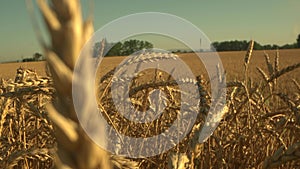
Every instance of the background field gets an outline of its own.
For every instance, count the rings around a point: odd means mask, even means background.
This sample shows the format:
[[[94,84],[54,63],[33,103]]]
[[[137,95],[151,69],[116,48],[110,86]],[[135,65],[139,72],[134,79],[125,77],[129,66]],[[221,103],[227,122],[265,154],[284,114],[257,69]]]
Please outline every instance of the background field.
[[[244,58],[246,51],[241,51],[237,52],[219,52],[219,55],[222,61],[224,69],[227,73],[227,80],[230,81],[243,78],[244,74],[241,72],[244,68]],[[45,62],[27,62],[23,63],[8,63],[0,64],[0,78],[8,79],[15,77],[16,69],[20,67],[34,69],[39,75],[46,76],[45,69]],[[191,53],[186,54],[178,54],[186,63],[190,67],[193,72],[195,76],[202,75],[206,76],[206,72],[202,63],[195,54]],[[266,71],[267,71],[267,67],[265,63],[264,51],[253,51],[251,62],[249,66],[249,70],[252,77],[257,80],[259,75],[256,68],[259,67]],[[300,61],[300,49],[293,49],[289,50],[279,50],[280,60],[280,67],[282,68],[296,63]],[[111,70],[119,64],[126,57],[121,57],[106,57],[102,62],[99,70],[100,76],[104,75],[106,73]],[[299,82],[300,74],[300,70],[296,70],[289,74],[284,75],[283,80],[289,85],[289,79],[297,79]],[[276,54],[275,49],[270,51],[265,51],[270,57],[271,62],[274,62],[274,58]],[[201,55],[209,55],[209,53],[201,53]]]
[[[300,99],[299,95],[300,87],[292,81],[293,79],[299,82],[300,72],[299,68],[292,71],[284,71],[283,75],[267,85],[257,70],[258,66],[268,75],[268,70],[263,51],[253,51],[249,66],[249,76],[253,82],[250,86],[244,76],[244,60],[246,51],[239,52],[219,52],[227,77],[228,87],[227,104],[228,108],[213,135],[204,144],[194,144],[194,138],[198,138],[197,134],[203,125],[210,102],[209,87],[206,79],[197,81],[201,98],[199,114],[191,132],[174,148],[160,155],[143,159],[118,160],[116,156],[110,157],[114,164],[118,161],[122,161],[128,165],[132,162],[136,162],[140,168],[166,168],[169,164],[169,158],[174,160],[177,155],[190,158],[189,166],[197,168],[260,168],[265,167],[296,168],[300,166],[299,160],[300,152],[299,134],[300,130],[299,124],[300,120],[299,111]],[[35,76],[27,75],[24,81],[7,85],[7,80],[1,81],[0,89],[4,92],[0,100],[1,121],[0,126],[0,167],[15,166],[23,166],[23,168],[31,168],[35,166],[46,168],[53,165],[53,158],[52,154],[55,148],[55,141],[52,123],[48,117],[44,106],[53,99],[52,97],[55,92],[51,84],[47,85],[40,85],[41,81],[33,82]],[[99,91],[104,97],[100,98],[99,103],[107,112],[107,116],[120,132],[131,132],[133,136],[145,137],[144,133],[154,133],[163,129],[164,125],[169,123],[176,117],[172,111],[167,111],[157,124],[153,123],[150,129],[146,126],[141,126],[128,122],[117,113],[112,102],[110,90],[104,90],[111,80],[111,76],[106,76],[105,80],[99,83]],[[33,69],[41,76],[47,76],[45,62],[12,63],[0,64],[0,78],[7,79],[15,79],[16,71],[19,67]],[[164,82],[164,85],[145,88],[141,88],[137,93],[132,95],[133,104],[143,110],[147,107],[148,103],[143,101],[151,89],[158,88],[164,91],[168,96],[176,99],[170,99],[170,103],[177,104],[180,99],[177,98],[176,87]],[[294,50],[279,50],[279,72],[283,68],[300,62],[300,49]],[[204,67],[195,54],[178,54],[192,70],[195,76],[202,75],[207,78]],[[100,65],[98,77],[105,75],[122,61],[126,57],[106,57]],[[134,90],[142,85],[139,80],[154,83],[154,71],[150,71],[149,75],[144,76],[135,83]],[[266,51],[270,58],[272,64],[277,51]],[[186,164],[185,160],[181,159],[177,163]],[[209,52],[201,54],[209,57]],[[265,88],[261,85],[256,84],[266,84]],[[15,86],[13,93],[11,86]]]

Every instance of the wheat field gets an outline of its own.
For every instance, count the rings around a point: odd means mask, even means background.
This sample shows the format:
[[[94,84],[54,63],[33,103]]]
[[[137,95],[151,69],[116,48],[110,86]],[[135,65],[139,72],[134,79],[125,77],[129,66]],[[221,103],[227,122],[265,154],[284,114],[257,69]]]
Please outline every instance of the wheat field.
[[[231,52],[220,52],[218,53],[222,61],[223,66],[227,73],[226,79],[229,80],[242,79],[244,75],[239,72],[245,67],[243,66],[245,51],[233,51]],[[42,61],[41,62],[9,63],[2,63],[0,69],[0,78],[7,79],[14,78],[17,68],[22,67],[27,69],[31,69],[35,70],[37,74],[42,76],[46,76],[46,62]],[[185,54],[178,54],[185,62],[191,69],[195,76],[206,74],[205,68],[204,68],[202,63],[196,54],[192,53],[187,53]],[[253,51],[252,56],[250,67],[250,73],[252,78],[261,78],[257,71],[256,67],[259,67],[266,71],[267,71],[267,65],[265,64],[265,60],[264,51]],[[280,50],[281,59],[280,64],[281,67],[285,67],[296,63],[300,61],[299,54],[300,56],[300,49],[289,49],[287,50]],[[119,64],[127,57],[123,56],[115,56],[113,57],[108,57],[104,58],[102,62],[101,67],[99,67],[99,77],[103,76],[103,75],[111,70]],[[287,74],[281,78],[286,79],[291,79],[295,78],[299,80],[300,71],[296,69],[293,73]],[[276,50],[268,50],[270,51],[265,51],[269,56],[272,62],[274,62]],[[203,53],[199,55],[207,55]]]
[[[83,46],[94,31],[91,16],[83,20],[80,0],[53,0],[49,1],[36,0],[51,42],[47,44],[41,37],[37,37],[46,57],[47,70],[44,62],[29,63],[1,64],[0,69],[1,74],[0,89],[0,168],[64,168],[89,169],[102,168],[106,169],[115,168],[172,168],[181,169],[188,168],[192,169],[201,168],[300,168],[300,70],[300,50],[263,51],[253,51],[254,40],[250,40],[248,51],[220,53],[224,66],[225,72],[218,72],[215,78],[219,81],[224,82],[220,75],[225,74],[227,78],[226,85],[227,96],[221,95],[213,100],[210,88],[210,82],[203,66],[194,54],[183,54],[178,56],[173,54],[167,54],[163,59],[176,60],[179,56],[189,66],[197,79],[179,78],[180,83],[197,85],[197,90],[199,111],[193,124],[189,123],[191,130],[179,143],[167,151],[155,156],[140,158],[132,158],[116,155],[105,150],[113,145],[107,145],[101,148],[87,136],[77,117],[72,97],[72,85],[81,86],[90,74],[85,74],[78,79],[81,72],[75,72],[75,64]],[[181,103],[181,96],[194,97],[195,93],[184,92],[180,89],[178,84],[171,75],[156,68],[140,72],[133,78],[129,91],[129,100],[136,110],[145,111],[151,109],[148,97],[154,90],[158,89],[164,93],[164,98],[167,104],[159,118],[153,121],[145,123],[135,123],[123,117],[117,110],[112,98],[111,84],[113,80],[114,69],[125,57],[111,57],[104,59],[97,71],[96,83],[96,91],[91,91],[88,87],[82,86],[81,94],[96,96],[99,111],[112,128],[127,136],[144,138],[159,134],[165,130],[176,120],[181,104],[186,104],[186,111],[194,112],[194,108],[188,103]],[[209,107],[226,96],[226,106],[217,113],[223,116],[221,121],[212,135],[203,143],[198,142],[201,129],[206,127],[205,121],[209,114]],[[88,96],[81,98],[83,114],[94,110],[90,106]],[[146,63],[162,57],[156,53],[151,57],[135,57],[132,62],[137,60]],[[99,121],[102,142],[111,131],[106,129],[103,121]],[[146,145],[146,151],[152,151],[152,145]],[[40,30],[33,24],[36,32]]]
[[[161,155],[143,159],[124,159],[111,156],[114,165],[120,168],[132,168],[136,167],[143,168],[178,168],[182,167],[193,168],[298,168],[300,164],[300,136],[300,116],[299,112],[300,98],[299,72],[300,50],[288,50],[284,51],[266,51],[269,58],[261,51],[253,51],[249,64],[249,77],[243,76],[240,72],[244,71],[244,61],[245,51],[220,53],[227,76],[227,87],[228,91],[227,100],[228,110],[213,135],[203,144],[196,144],[192,142],[203,124],[207,110],[210,105],[209,82],[202,67],[195,67],[200,61],[192,54],[185,54],[179,55],[191,68],[197,77],[201,96],[206,101],[201,104],[202,109],[191,132],[176,147]],[[1,115],[0,132],[1,139],[0,146],[1,150],[0,159],[0,168],[49,168],[53,166],[54,154],[57,148],[53,125],[44,106],[48,103],[52,102],[55,95],[55,91],[51,77],[47,76],[43,62],[35,63],[13,63],[1,65],[2,78],[0,91],[1,101],[0,110]],[[162,116],[158,122],[146,127],[137,125],[112,112],[117,112],[108,97],[110,91],[104,90],[111,78],[110,71],[121,62],[124,57],[111,57],[104,59],[98,72],[99,76],[99,92],[107,97],[100,98],[99,104],[107,113],[107,117],[113,125],[117,126],[118,130],[129,135],[145,137],[163,130],[164,125],[171,122],[176,116],[170,112],[168,116]],[[144,100],[140,92],[150,91],[157,87],[169,95],[170,102],[177,103],[180,98],[176,97],[177,91],[176,85],[161,81],[160,85],[148,87],[143,84],[144,78],[151,79],[156,72],[149,70],[142,76],[136,79],[136,85],[131,88],[140,90],[132,94],[136,108],[143,110],[147,108],[148,104],[138,104]],[[245,83],[246,77],[250,81],[247,86]],[[184,166],[174,165],[179,162]],[[15,69],[20,66],[24,68]],[[12,67],[9,70],[6,66]]]

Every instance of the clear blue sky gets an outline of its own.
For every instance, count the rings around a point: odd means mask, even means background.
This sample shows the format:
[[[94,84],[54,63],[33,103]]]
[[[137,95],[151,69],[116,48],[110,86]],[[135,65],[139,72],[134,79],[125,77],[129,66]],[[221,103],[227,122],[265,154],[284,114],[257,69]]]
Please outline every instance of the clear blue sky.
[[[94,12],[95,22],[94,26],[96,30],[113,20],[126,15],[141,12],[161,12],[173,14],[183,18],[189,21],[195,25],[205,33],[211,41],[238,40],[246,40],[253,39],[262,44],[275,44],[282,45],[288,43],[294,43],[298,34],[300,33],[300,0],[219,0],[221,1],[213,0],[209,1],[199,0],[189,0],[185,1],[181,0],[119,0],[101,1],[95,0]],[[38,44],[33,30],[31,24],[24,0],[1,0],[0,13],[1,23],[0,30],[0,61],[17,60],[22,57],[29,57],[35,52],[41,52],[41,48]],[[88,0],[82,0],[84,9],[87,10]]]

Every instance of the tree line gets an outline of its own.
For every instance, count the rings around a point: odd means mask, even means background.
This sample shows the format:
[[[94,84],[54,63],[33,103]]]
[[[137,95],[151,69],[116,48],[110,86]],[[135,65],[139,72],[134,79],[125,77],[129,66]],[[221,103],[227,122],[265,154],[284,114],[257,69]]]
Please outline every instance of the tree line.
[[[147,41],[137,40],[133,39],[135,40],[128,40],[123,42],[111,43],[110,43],[105,40],[104,41],[104,52],[105,56],[126,56],[134,53],[143,49],[149,49],[153,48],[153,44]],[[35,52],[32,56],[32,57],[23,58],[17,62],[31,62],[45,60],[45,59],[41,53],[37,52]],[[96,57],[98,56],[102,46],[101,47],[102,42],[96,42],[93,47],[93,56]]]
[[[28,62],[39,61],[44,60],[46,59],[42,57],[44,56],[40,53],[37,52],[33,54],[31,58],[22,58],[22,62]]]
[[[102,43],[104,47],[104,48],[103,52],[104,56],[127,56],[134,53],[135,52],[145,49],[149,49],[153,48],[153,44],[147,41],[133,39],[122,42],[112,43],[107,42],[107,40],[104,40],[104,43],[100,42],[96,42],[93,47],[93,56],[96,57],[98,56],[101,51],[102,47]]]
[[[127,56],[132,54],[135,52],[145,49],[149,49],[153,48],[153,44],[147,41],[133,39],[122,42],[112,43],[106,41],[105,39],[104,42],[104,49],[103,53],[107,56]],[[232,41],[215,42],[211,43],[211,50],[214,51],[214,50],[219,51],[242,51],[247,50],[249,42],[245,40],[240,41],[236,40]],[[300,33],[297,38],[295,43],[290,44],[286,44],[281,46],[275,44],[271,45],[270,44],[264,45],[262,45],[255,41],[254,44],[254,50],[264,50],[283,49],[287,49],[300,48]],[[37,61],[44,60],[43,55],[37,52],[33,54],[31,58],[26,58],[22,59],[22,62]],[[96,42],[93,47],[93,57],[97,57],[102,48],[102,42]],[[172,51],[174,53],[184,53],[193,52],[190,50],[178,50],[180,49]]]
[[[235,40],[234,41],[230,41],[216,42],[211,43],[211,49],[214,50],[214,49],[217,51],[240,51],[247,50],[247,49],[249,42],[245,40],[241,41]],[[271,45],[270,44],[264,45],[262,45],[255,41],[254,44],[254,50],[263,50],[282,49],[289,49],[300,48],[300,34],[299,34],[295,43],[290,44],[286,44],[281,46],[275,44]]]

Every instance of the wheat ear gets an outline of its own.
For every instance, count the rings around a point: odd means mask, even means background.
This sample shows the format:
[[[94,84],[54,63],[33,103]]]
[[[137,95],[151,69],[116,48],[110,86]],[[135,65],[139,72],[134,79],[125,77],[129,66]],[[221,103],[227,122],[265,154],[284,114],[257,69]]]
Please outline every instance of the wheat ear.
[[[48,63],[53,77],[54,85],[57,91],[57,100],[56,104],[52,104],[47,107],[50,117],[56,126],[56,136],[58,144],[58,149],[56,161],[56,168],[76,168],[80,169],[89,168],[111,168],[107,153],[89,139],[79,124],[73,105],[72,96],[72,86],[73,70],[81,49],[93,32],[93,26],[91,20],[83,21],[82,16],[80,2],[79,0],[51,0],[49,4],[47,0],[37,0],[38,5],[44,18],[46,24],[51,38],[51,46],[44,48]],[[104,135],[102,139],[106,139]]]

